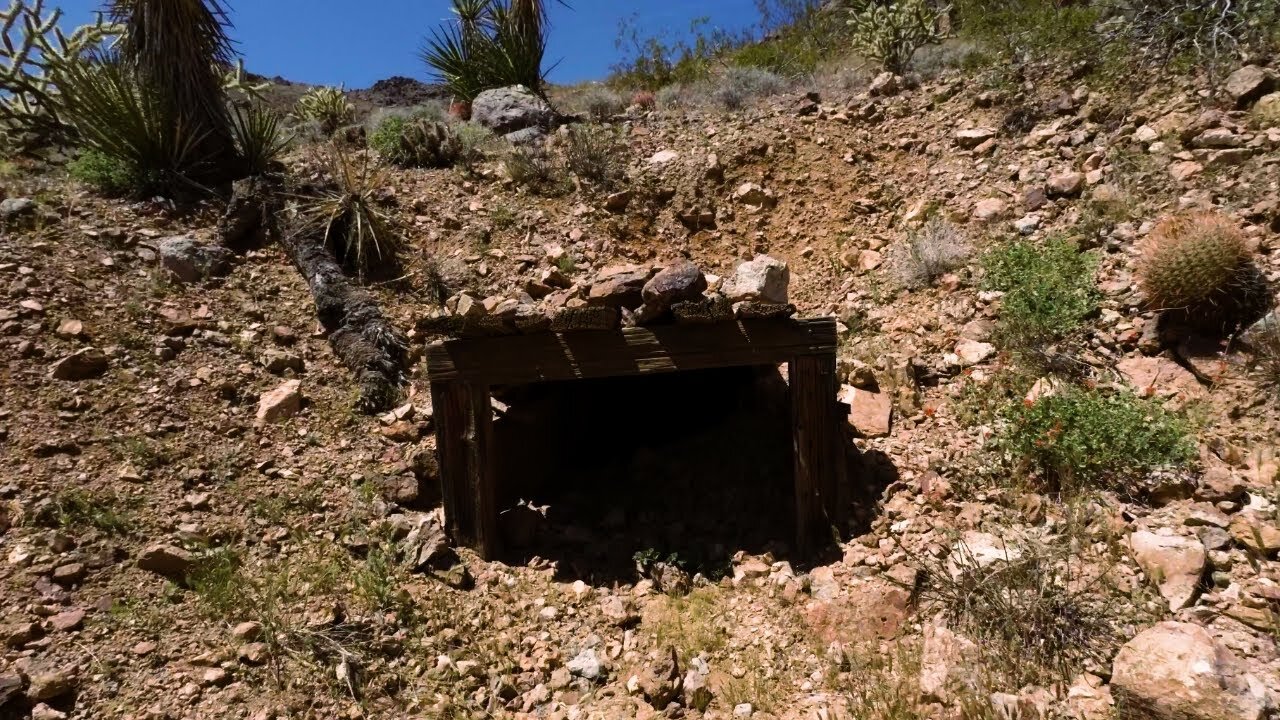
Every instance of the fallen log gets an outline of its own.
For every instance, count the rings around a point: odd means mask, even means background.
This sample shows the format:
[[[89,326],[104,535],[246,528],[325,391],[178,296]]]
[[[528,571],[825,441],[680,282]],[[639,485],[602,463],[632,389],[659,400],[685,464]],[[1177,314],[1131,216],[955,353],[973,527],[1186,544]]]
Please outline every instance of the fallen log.
[[[281,244],[308,284],[315,301],[320,322],[329,333],[329,341],[340,361],[357,376],[360,393],[358,405],[363,412],[379,412],[393,407],[399,397],[404,378],[408,341],[404,334],[384,317],[373,295],[346,276],[324,240],[323,231],[303,231],[283,234]]]

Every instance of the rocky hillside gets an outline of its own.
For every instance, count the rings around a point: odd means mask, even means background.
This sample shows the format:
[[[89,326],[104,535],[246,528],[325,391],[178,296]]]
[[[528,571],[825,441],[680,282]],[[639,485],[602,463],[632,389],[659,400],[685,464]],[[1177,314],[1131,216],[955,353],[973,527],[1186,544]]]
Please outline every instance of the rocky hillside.
[[[373,418],[355,412],[356,381],[334,356],[306,283],[277,244],[237,253],[216,246],[223,202],[102,201],[50,166],[7,166],[0,209],[2,471],[0,715],[41,718],[1080,718],[1272,718],[1280,700],[1280,417],[1275,359],[1267,366],[1266,321],[1206,331],[1152,311],[1137,276],[1146,240],[1175,214],[1211,210],[1242,237],[1259,286],[1280,281],[1280,115],[1276,68],[1237,70],[1212,102],[1183,77],[1156,77],[1139,96],[1066,78],[987,89],[954,69],[924,82],[888,75],[857,91],[781,95],[739,111],[634,107],[605,121],[622,143],[593,162],[617,166],[598,182],[566,174],[541,186],[513,181],[511,150],[489,145],[473,169],[392,170],[378,194],[406,238],[396,274],[367,284],[418,360],[437,333],[596,306],[623,307],[615,322],[638,322],[630,297],[660,269],[691,262],[712,296],[736,301],[742,263],[766,255],[787,266],[786,298],[801,316],[835,315],[841,322],[840,401],[848,414],[852,523],[818,560],[797,557],[790,545],[790,450],[774,441],[785,398],[774,371],[658,387],[600,386],[573,401],[514,390],[495,411],[536,428],[560,406],[590,439],[566,461],[538,462],[537,444],[510,444],[516,474],[550,473],[502,513],[510,557],[488,563],[443,537],[429,387],[417,362],[396,410]],[[518,142],[572,148],[571,130],[524,132],[517,106],[500,123]],[[1014,331],[1021,311],[1064,325],[1021,342]],[[291,177],[320,178],[315,152],[302,147],[287,158]]]

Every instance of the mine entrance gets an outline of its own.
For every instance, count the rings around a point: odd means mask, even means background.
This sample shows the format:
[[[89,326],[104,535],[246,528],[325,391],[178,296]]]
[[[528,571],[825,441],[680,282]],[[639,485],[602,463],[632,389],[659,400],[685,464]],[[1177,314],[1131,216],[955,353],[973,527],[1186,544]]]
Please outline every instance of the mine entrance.
[[[436,423],[446,524],[455,541],[473,547],[486,558],[498,558],[504,544],[532,539],[512,513],[519,498],[559,498],[566,511],[577,505],[589,511],[601,501],[623,506],[600,519],[632,525],[658,516],[654,527],[621,529],[644,537],[609,553],[626,552],[651,536],[660,541],[692,536],[688,523],[719,525],[735,522],[737,502],[768,502],[775,497],[766,478],[760,497],[744,497],[758,488],[751,478],[768,473],[789,483],[789,501],[778,500],[772,516],[790,515],[795,549],[804,555],[841,520],[843,478],[835,374],[835,320],[812,320],[749,321],[453,340],[428,346],[427,359]],[[655,488],[677,493],[680,518],[666,513],[657,502],[644,509],[646,486],[617,488],[616,476],[632,483],[648,469]],[[779,364],[787,367],[785,401],[778,402]],[[570,517],[565,528],[589,526]],[[758,450],[760,465],[744,467]],[[771,470],[790,461],[790,473]],[[743,483],[735,494],[725,481]],[[766,525],[754,531],[770,535],[774,529]],[[719,415],[722,422],[706,424],[705,419]],[[698,482],[702,476],[716,476],[716,482]]]
[[[686,570],[713,576],[727,567],[735,550],[789,556],[794,538],[793,454],[788,386],[777,365],[711,369],[653,375],[540,383],[492,390],[500,408],[494,417],[494,469],[500,533],[504,554],[523,562],[535,556],[559,560],[569,575],[600,581],[633,577],[636,555],[676,559]]]

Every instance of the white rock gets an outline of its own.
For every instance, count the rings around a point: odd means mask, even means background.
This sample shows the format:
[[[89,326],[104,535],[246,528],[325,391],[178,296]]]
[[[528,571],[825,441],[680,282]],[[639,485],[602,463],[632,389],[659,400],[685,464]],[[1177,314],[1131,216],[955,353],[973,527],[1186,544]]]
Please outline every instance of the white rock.
[[[1131,535],[1129,541],[1134,558],[1158,588],[1161,595],[1168,603],[1171,611],[1177,611],[1190,606],[1197,596],[1200,582],[1206,569],[1207,554],[1201,540],[1174,535],[1160,535],[1146,531],[1138,531]]]
[[[733,278],[726,283],[723,292],[731,302],[752,300],[783,304],[788,302],[788,294],[790,274],[787,264],[768,255],[759,255],[754,259],[739,265]]]

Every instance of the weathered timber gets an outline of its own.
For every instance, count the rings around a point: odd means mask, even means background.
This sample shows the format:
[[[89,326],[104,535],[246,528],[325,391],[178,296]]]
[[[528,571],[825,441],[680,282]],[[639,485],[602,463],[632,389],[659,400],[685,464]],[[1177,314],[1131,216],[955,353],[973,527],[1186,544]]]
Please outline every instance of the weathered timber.
[[[488,392],[492,386],[647,374],[739,366],[789,364],[793,412],[797,548],[807,554],[832,528],[842,526],[843,468],[836,397],[836,322],[830,318],[794,321],[742,321],[703,325],[678,325],[591,332],[550,333],[450,341],[427,346],[427,360],[437,432],[445,511],[450,533],[457,542],[473,547],[490,559],[499,551],[495,481],[492,468],[492,411]]]
[[[743,320],[755,319],[760,320],[784,320],[790,318],[798,311],[794,304],[782,304],[757,301],[745,301],[735,305],[735,313],[737,318]]]
[[[823,535],[839,525],[839,437],[835,398],[837,390],[835,356],[831,355],[797,356],[789,364],[789,375],[792,403],[795,474],[794,479],[797,520],[796,535],[800,553],[807,554],[816,542],[821,542]]]
[[[834,355],[837,344],[835,320],[828,318],[787,322],[765,321],[728,322],[711,325],[681,325],[642,327],[603,332],[554,333],[451,341],[427,346],[426,357],[431,381],[470,380],[496,385],[621,376],[751,365],[783,364],[803,355]]]
[[[693,301],[685,301],[674,303],[671,309],[676,322],[682,324],[711,324],[725,322],[731,322],[734,318],[732,304],[722,294]]]
[[[437,438],[447,530],[455,542],[472,547],[489,559],[499,552],[498,518],[492,457],[492,413],[488,386],[466,382],[433,382],[431,386],[432,402],[437,428]]]
[[[620,316],[617,308],[604,306],[588,306],[573,308],[564,308],[558,311],[551,321],[550,329],[554,332],[604,331],[616,329],[620,322]]]
[[[318,319],[329,334],[329,341],[339,359],[348,369],[357,374],[360,392],[359,407],[366,412],[377,412],[391,407],[398,397],[402,382],[408,342],[404,334],[384,317],[373,295],[348,279],[324,242],[323,233],[313,232],[285,233],[281,240],[281,244],[308,284],[316,303]]]

